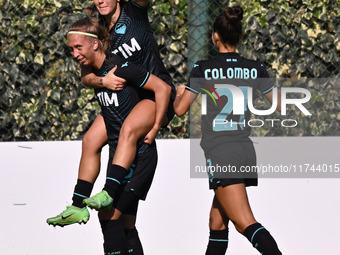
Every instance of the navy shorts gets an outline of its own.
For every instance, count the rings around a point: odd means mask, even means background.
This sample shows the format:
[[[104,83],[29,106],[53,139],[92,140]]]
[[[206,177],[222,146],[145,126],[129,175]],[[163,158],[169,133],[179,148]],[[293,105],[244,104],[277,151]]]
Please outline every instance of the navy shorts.
[[[237,142],[230,142],[219,145],[215,147],[211,150],[205,153],[209,178],[209,189],[215,189],[220,186],[222,187],[234,184],[243,183],[247,186],[257,186],[258,183],[256,167],[256,155],[255,150],[253,144],[251,140],[247,141]]]
[[[121,191],[128,192],[133,192],[140,200],[145,200],[152,183],[156,168],[158,159],[157,150],[155,146],[148,151],[137,155],[135,160],[129,170],[129,172],[124,178],[122,182]],[[108,165],[112,164],[112,158],[110,158]]]

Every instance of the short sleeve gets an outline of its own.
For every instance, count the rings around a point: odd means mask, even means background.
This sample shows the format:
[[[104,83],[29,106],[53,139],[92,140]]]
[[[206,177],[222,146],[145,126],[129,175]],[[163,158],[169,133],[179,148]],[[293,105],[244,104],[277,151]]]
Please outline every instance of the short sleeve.
[[[203,76],[201,66],[201,62],[199,61],[195,63],[191,72],[189,78],[186,88],[188,90],[196,94],[199,94],[199,86],[200,84],[199,79],[204,77]]]
[[[262,94],[266,94],[270,92],[274,87],[274,79],[272,78],[270,78],[269,74],[264,65],[260,62],[258,62],[259,66],[258,69],[258,73],[257,88],[260,90]]]

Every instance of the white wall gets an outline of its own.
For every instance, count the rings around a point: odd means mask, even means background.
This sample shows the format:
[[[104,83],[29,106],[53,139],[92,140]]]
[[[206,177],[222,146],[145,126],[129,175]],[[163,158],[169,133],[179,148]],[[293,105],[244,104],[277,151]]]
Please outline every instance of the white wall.
[[[76,179],[81,147],[81,141],[66,142],[0,142],[0,160],[1,164],[0,179],[1,208],[0,213],[1,224],[0,231],[0,254],[9,255],[85,255],[102,254],[102,237],[95,211],[91,211],[91,220],[85,225],[73,225],[62,228],[49,226],[45,223],[46,218],[54,216],[63,210],[67,204],[71,204],[71,199]],[[208,237],[208,215],[211,203],[212,192],[208,190],[207,179],[190,179],[189,164],[190,156],[189,150],[190,140],[158,140],[159,162],[154,182],[146,202],[141,202],[137,225],[146,255],[199,255],[204,253]],[[258,187],[249,188],[250,201],[256,217],[263,225],[267,227],[276,239],[283,254],[334,255],[339,253],[338,239],[340,235],[340,178],[312,178],[306,179],[298,178],[260,178]],[[331,164],[340,163],[339,151],[340,138],[254,138],[259,163],[285,164],[317,162]],[[235,231],[234,227],[230,226],[230,242],[227,254],[247,255],[258,254],[251,246],[246,239]],[[92,194],[102,189],[105,171],[102,171]],[[103,151],[102,170],[106,169],[107,149]]]

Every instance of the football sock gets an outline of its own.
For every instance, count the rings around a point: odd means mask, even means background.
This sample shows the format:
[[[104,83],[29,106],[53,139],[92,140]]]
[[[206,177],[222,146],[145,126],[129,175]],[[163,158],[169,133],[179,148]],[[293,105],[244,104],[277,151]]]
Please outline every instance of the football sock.
[[[228,229],[224,229],[226,230],[210,230],[209,242],[207,248],[205,255],[225,255],[226,251],[228,247]]]
[[[125,255],[127,252],[127,242],[122,224],[117,220],[100,220],[100,222],[104,239],[104,243],[103,245],[105,254],[118,254]]]
[[[82,203],[84,199],[88,198],[90,195],[92,191],[93,187],[93,183],[88,182],[80,179],[78,179],[76,184],[75,187],[72,199],[73,200],[72,205],[75,206],[82,208],[86,206]]]
[[[103,190],[107,191],[109,195],[113,198],[114,198],[116,193],[120,186],[124,178],[129,172],[124,168],[118,165],[112,164],[107,174],[106,181],[105,185]]]
[[[128,252],[126,253],[129,255],[144,255],[142,245],[139,238],[138,232],[136,228],[132,228],[134,229],[125,229],[125,233],[127,241]]]
[[[243,233],[246,238],[252,243],[253,247],[257,249],[261,254],[266,255],[282,255],[282,254],[279,249],[276,242],[269,232],[259,223],[255,223],[247,227]]]

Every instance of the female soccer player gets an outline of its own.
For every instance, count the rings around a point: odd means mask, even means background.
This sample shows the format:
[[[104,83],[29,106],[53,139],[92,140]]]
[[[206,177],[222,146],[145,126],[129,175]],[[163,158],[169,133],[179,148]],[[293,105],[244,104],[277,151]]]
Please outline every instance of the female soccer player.
[[[158,50],[158,46],[152,34],[145,7],[148,1],[136,1],[124,2],[108,0],[93,0],[103,24],[109,29],[114,41],[109,50],[115,54],[120,54],[124,57],[140,65],[143,69],[148,70],[164,80],[174,88],[167,72],[159,57]],[[83,201],[89,206],[97,210],[110,204],[124,175],[126,174],[134,159],[136,148],[136,141],[141,135],[145,134],[145,130],[140,127],[139,120],[150,125],[154,124],[149,132],[144,138],[144,142],[151,143],[156,135],[162,124],[157,117],[155,123],[145,115],[145,111],[155,111],[155,105],[152,94],[143,92],[142,98],[150,100],[142,100],[135,108],[125,122],[122,128],[120,136],[120,142],[114,155],[113,164],[105,185],[104,190],[92,197]],[[96,85],[95,80],[98,79],[90,69],[83,69],[83,73],[82,82],[87,85]],[[92,126],[96,129],[90,132],[95,138],[100,134],[105,133],[99,124],[100,115]],[[173,116],[173,100],[170,99],[168,111],[163,123],[167,123]],[[101,147],[95,146],[91,149],[98,152]],[[93,177],[97,175],[98,170],[95,169]],[[99,79],[99,83],[103,82],[103,78]],[[132,60],[133,53],[136,54]],[[106,139],[100,142],[105,143]]]
[[[160,58],[156,41],[152,33],[147,14],[149,2],[148,0],[133,0],[128,1],[110,0],[94,0],[94,4],[98,12],[102,24],[104,24],[109,31],[113,43],[109,45],[108,52],[119,55],[160,78],[168,84],[171,89],[171,95],[166,117],[163,121],[162,125],[164,125],[172,119],[174,112],[172,107],[175,90],[169,74],[166,70]],[[136,150],[136,139],[142,135],[146,134],[144,130],[140,128],[139,121],[148,121],[152,128],[143,140],[147,143],[151,143],[159,128],[160,122],[154,122],[147,114],[153,111],[155,114],[155,105],[153,93],[143,91],[142,99],[152,99],[139,102],[126,120],[121,130],[120,141],[114,156],[112,170],[108,180],[104,189],[109,193],[101,192],[88,202],[91,207],[98,208],[110,204],[122,180],[122,176],[126,175],[133,161]],[[61,215],[72,213],[76,222],[81,221],[85,222],[88,220],[82,214],[80,209],[84,208],[83,199],[89,197],[92,191],[93,185],[99,173],[101,150],[108,140],[103,116],[99,114],[90,128],[85,135],[82,142],[82,154],[79,169],[77,183],[74,190],[72,207],[69,207],[56,217],[48,219],[51,224],[64,226],[75,223],[73,220],[63,220]],[[87,86],[94,88],[108,88],[112,90],[121,90],[125,81],[114,74],[115,67],[104,77],[100,77],[95,74],[92,67],[83,65],[82,70],[82,83]]]
[[[105,122],[110,150],[109,173],[111,169],[113,154],[118,150],[118,146],[121,142],[119,134],[124,123],[131,115],[139,101],[138,96],[140,87],[154,92],[156,100],[156,117],[153,110],[144,114],[147,118],[153,120],[161,120],[167,108],[170,95],[170,88],[164,81],[133,64],[133,63],[113,54],[107,57],[105,51],[108,40],[108,31],[97,22],[88,18],[76,22],[70,27],[68,35],[68,42],[74,57],[83,65],[92,67],[98,77],[104,77],[116,65],[116,69],[115,74],[123,78],[127,81],[127,86],[122,90],[117,92],[104,88],[96,88],[95,92],[97,100],[101,107],[103,117]],[[121,214],[126,212],[136,214],[136,203],[139,199],[144,199],[152,181],[157,159],[157,154],[155,154],[155,144],[145,144],[137,146],[137,155],[136,165],[131,168],[131,178],[128,179],[123,191],[116,196],[115,207],[110,212],[102,211],[99,214],[104,237],[104,248],[106,254],[126,254],[127,250],[126,242],[124,240],[125,235],[118,219],[120,218]],[[143,123],[143,121],[139,121],[140,129],[150,128],[150,125]]]
[[[240,56],[236,51],[236,47],[243,35],[242,28],[243,9],[239,6],[226,8],[216,19],[213,26],[212,40],[219,53],[216,57],[197,62],[192,70],[189,83],[186,89],[181,88],[177,90],[177,94],[174,104],[175,113],[180,116],[187,111],[190,105],[200,92],[210,90],[216,101],[216,106],[213,99],[209,100],[207,94],[207,104],[206,115],[202,114],[202,135],[201,146],[205,153],[208,169],[226,166],[234,170],[229,173],[209,173],[209,181],[210,189],[213,189],[215,194],[210,213],[210,234],[209,243],[205,255],[220,255],[225,254],[228,244],[228,224],[231,220],[238,232],[244,235],[261,254],[270,255],[277,255],[281,254],[275,241],[271,235],[254,217],[247,198],[246,186],[257,186],[257,174],[242,174],[242,168],[256,165],[256,157],[253,144],[249,137],[251,128],[247,124],[250,118],[250,113],[247,105],[249,93],[252,89],[259,89],[271,102],[274,94],[272,82],[266,70],[260,62],[247,59]],[[239,106],[243,107],[244,113],[236,112],[235,105],[241,101]]]

